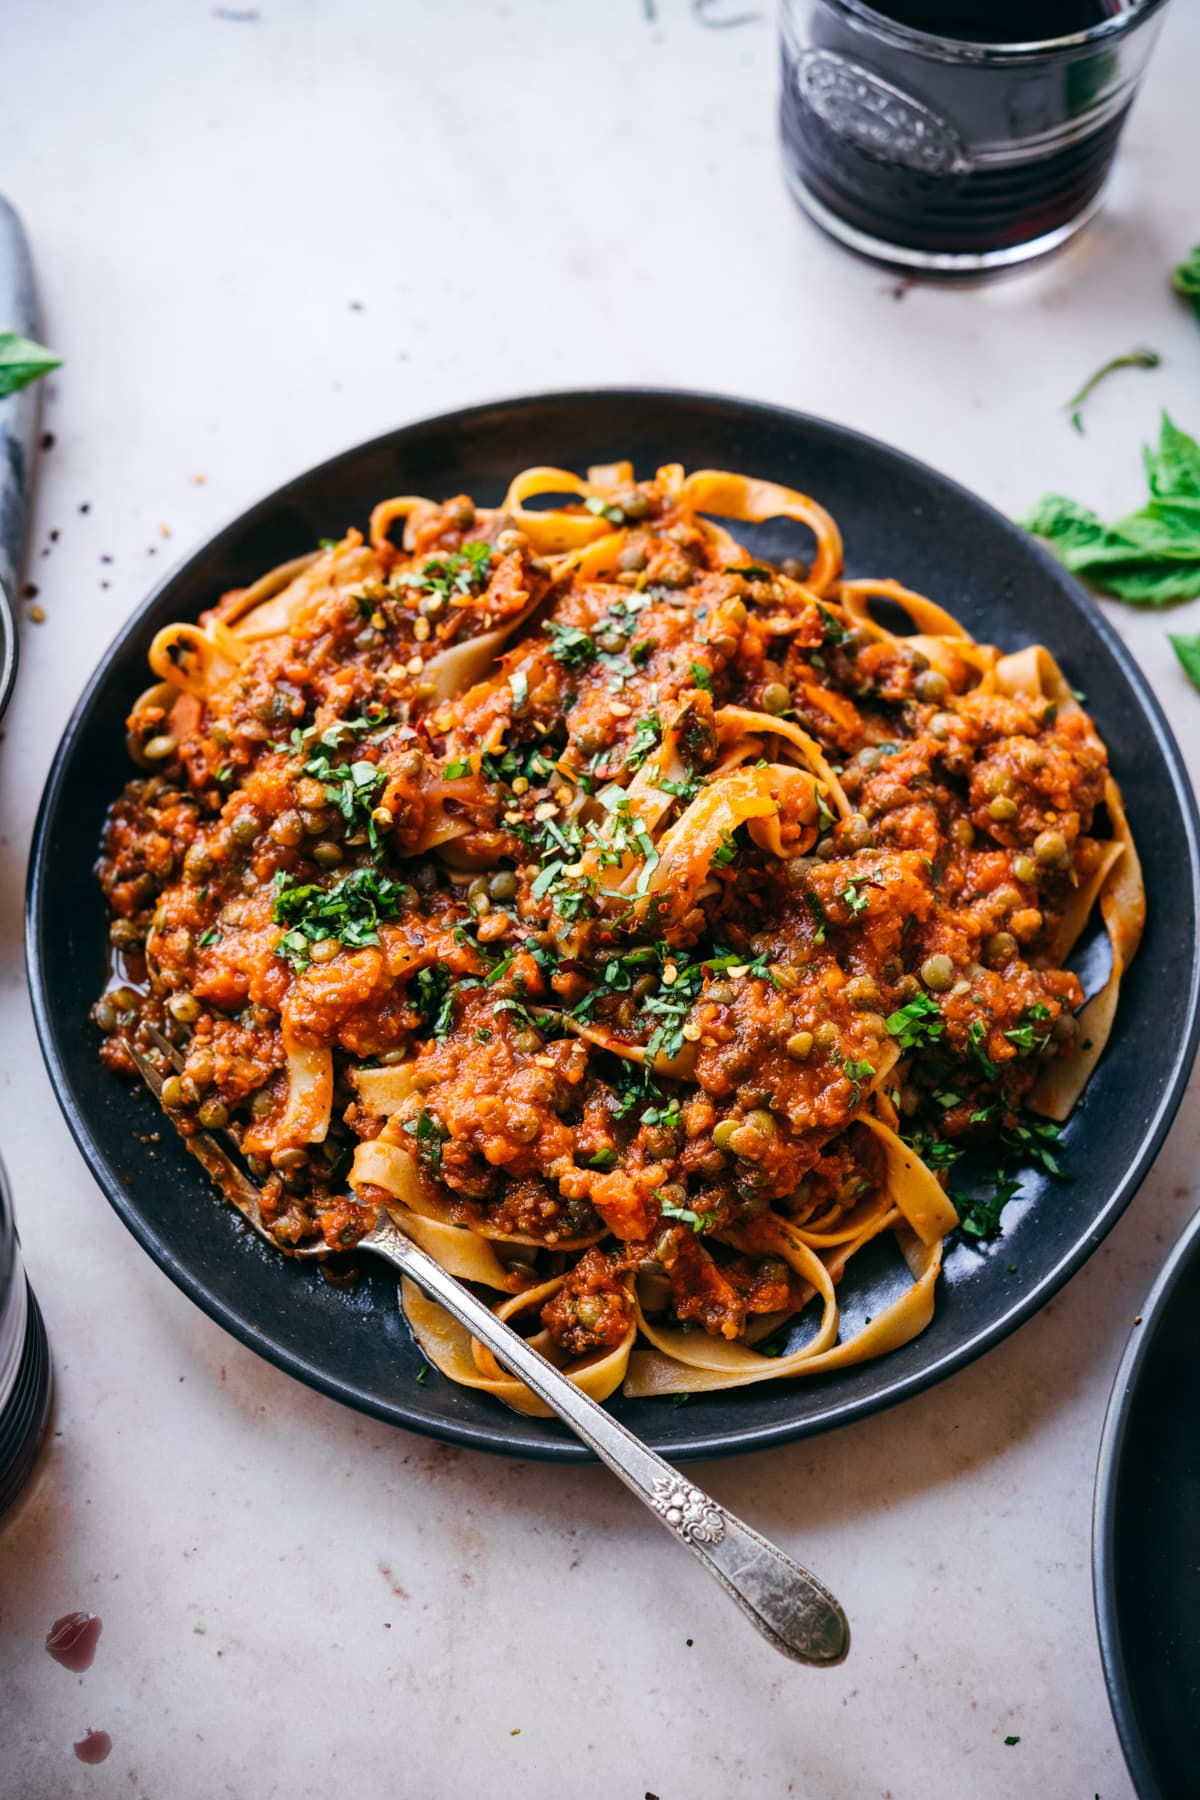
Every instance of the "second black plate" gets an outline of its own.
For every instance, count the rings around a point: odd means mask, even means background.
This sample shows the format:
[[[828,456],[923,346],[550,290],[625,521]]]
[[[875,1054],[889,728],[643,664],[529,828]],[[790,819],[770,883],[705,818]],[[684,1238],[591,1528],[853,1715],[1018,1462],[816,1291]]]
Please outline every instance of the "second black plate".
[[[28,921],[29,971],[39,1034],[56,1091],[82,1152],[120,1216],[162,1268],[214,1318],[278,1365],[339,1399],[400,1424],[489,1450],[562,1458],[588,1454],[557,1422],[519,1418],[492,1399],[428,1375],[399,1315],[392,1278],[369,1265],[354,1292],[341,1292],[251,1240],[167,1127],[156,1145],[146,1135],[161,1123],[144,1098],[103,1069],[86,1012],[102,985],[107,921],[92,869],[105,809],[129,776],[123,717],[147,680],[145,656],[155,631],[170,620],[194,618],[219,595],[366,517],[373,503],[393,493],[469,494],[495,504],[516,470],[538,462],[578,468],[627,456],[642,475],[669,460],[766,476],[813,494],[832,510],[845,534],[849,572],[898,577],[948,606],[980,638],[1011,648],[1044,640],[1086,697],[1112,754],[1145,864],[1150,923],[1124,988],[1115,1037],[1065,1136],[1070,1184],[1031,1177],[1006,1216],[1006,1238],[990,1252],[959,1244],[949,1254],[935,1318],[924,1335],[887,1359],[824,1377],[699,1396],[684,1406],[616,1400],[613,1410],[672,1458],[763,1447],[851,1419],[916,1392],[980,1354],[1045,1302],[1100,1241],[1141,1182],[1172,1118],[1194,1053],[1197,1013],[1197,833],[1194,804],[1175,744],[1142,675],[1080,587],[1026,534],[956,483],[888,447],[826,422],[737,400],[659,391],[619,390],[541,396],[474,408],[402,429],[337,457],[268,497],[206,543],[160,585],[107,652],[69,723],[46,788],[32,852]],[[856,1258],[841,1294],[850,1322],[874,1309],[896,1272],[881,1254]],[[793,554],[792,526],[744,532],[763,555]]]
[[[1119,1735],[1141,1800],[1185,1800],[1200,1789],[1200,1286],[1200,1213],[1196,1215],[1156,1281],[1118,1370],[1100,1452],[1094,1532],[1094,1581],[1102,1658]]]

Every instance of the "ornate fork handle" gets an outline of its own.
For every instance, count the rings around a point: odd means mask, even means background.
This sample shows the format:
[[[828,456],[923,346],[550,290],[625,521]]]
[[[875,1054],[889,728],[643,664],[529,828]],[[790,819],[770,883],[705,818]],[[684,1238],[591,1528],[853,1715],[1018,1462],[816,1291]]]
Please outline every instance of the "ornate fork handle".
[[[409,1238],[383,1211],[360,1245],[381,1255],[435,1298],[558,1415],[649,1508],[657,1519],[692,1551],[767,1640],[787,1657],[822,1667],[839,1663],[849,1648],[849,1627],[839,1604],[815,1578],[646,1447]],[[259,1191],[210,1131],[198,1130],[185,1139],[187,1147],[258,1235],[275,1244],[262,1221]],[[161,1100],[164,1081],[159,1069],[131,1038],[125,1046],[152,1093]],[[151,1036],[162,1057],[179,1069],[184,1063],[178,1048],[152,1029]],[[301,1258],[324,1255],[323,1244],[295,1251]]]
[[[440,1303],[561,1418],[698,1559],[768,1641],[788,1658],[820,1666],[833,1666],[843,1659],[849,1647],[849,1626],[837,1601],[813,1576],[658,1456],[580,1389],[390,1221],[383,1219],[362,1243],[385,1257]]]

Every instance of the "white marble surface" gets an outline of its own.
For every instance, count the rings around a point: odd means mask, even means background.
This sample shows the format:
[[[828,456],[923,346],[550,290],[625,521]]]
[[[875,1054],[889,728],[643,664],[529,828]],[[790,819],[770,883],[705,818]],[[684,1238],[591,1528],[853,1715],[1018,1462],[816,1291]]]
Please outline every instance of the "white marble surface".
[[[1118,510],[1141,493],[1137,449],[1164,403],[1200,428],[1200,331],[1165,289],[1165,269],[1196,237],[1194,88],[1200,9],[1177,4],[1127,140],[1112,206],[1078,246],[1048,266],[980,292],[908,291],[821,240],[784,197],[774,141],[775,58],[770,18],[716,30],[702,20],[769,10],[755,0],[693,8],[684,1],[265,0],[248,21],[199,0],[44,0],[5,17],[0,180],[26,217],[39,263],[47,337],[67,360],[50,385],[30,569],[47,621],[24,629],[23,671],[0,751],[3,1146],[58,1364],[56,1435],[36,1488],[0,1538],[0,1791],[13,1800],[125,1794],[155,1800],[494,1795],[841,1800],[1127,1799],[1131,1791],[1108,1715],[1092,1620],[1088,1535],[1096,1445],[1113,1369],[1154,1270],[1195,1202],[1196,1096],[1127,1217],[1063,1294],[987,1360],[899,1410],[816,1442],[701,1469],[714,1491],[825,1574],[853,1616],[856,1648],[841,1671],[814,1675],[778,1660],[605,1475],[482,1459],[369,1423],[294,1384],[224,1336],[149,1263],[103,1202],[62,1125],[35,1046],[20,956],[21,879],[36,799],[69,705],[115,628],[169,561],[284,477],[370,434],[455,404],[542,387],[628,381],[700,386],[800,405],[899,443],[1015,512],[1051,486]],[[1188,746],[1200,744],[1200,701],[1173,665],[1161,618],[1111,610]],[[1118,377],[1093,402],[1086,439],[1067,428],[1060,402],[1099,361],[1144,340],[1164,353],[1161,372]],[[70,1677],[41,1648],[49,1623],[72,1607],[99,1612],[105,1627],[92,1671]],[[109,1762],[86,1769],[70,1747],[89,1725],[112,1734]]]

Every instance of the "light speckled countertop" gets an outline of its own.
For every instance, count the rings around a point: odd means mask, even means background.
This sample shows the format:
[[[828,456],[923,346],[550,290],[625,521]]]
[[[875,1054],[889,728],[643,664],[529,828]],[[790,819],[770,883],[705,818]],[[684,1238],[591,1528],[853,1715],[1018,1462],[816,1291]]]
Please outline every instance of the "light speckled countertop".
[[[895,442],[1016,512],[1050,486],[1118,511],[1141,494],[1137,449],[1165,402],[1200,426],[1200,333],[1164,290],[1165,270],[1196,238],[1194,85],[1200,14],[1176,6],[1131,127],[1109,211],[1059,260],[982,291],[909,290],[828,245],[791,207],[777,168],[774,34],[768,17],[723,30],[701,22],[759,8],[668,0],[439,0],[263,0],[258,10],[186,0],[45,0],[6,21],[0,181],[26,218],[40,271],[46,337],[66,358],[45,397],[55,447],[42,461],[29,570],[47,621],[24,627],[23,668],[0,752],[0,1113],[30,1272],[48,1320],[59,1378],[55,1437],[33,1492],[0,1538],[0,1790],[10,1800],[122,1795],[155,1800],[494,1795],[869,1800],[1128,1799],[1095,1647],[1089,1564],[1093,1466],[1108,1387],[1134,1313],[1195,1200],[1196,1094],[1127,1217],[1057,1300],[984,1361],[900,1409],[824,1439],[699,1470],[715,1493],[822,1572],[845,1602],[857,1634],[847,1665],[822,1675],[783,1664],[603,1473],[497,1462],[381,1427],[306,1391],[224,1336],[149,1263],[105,1205],[62,1125],[35,1046],[19,948],[23,867],[39,789],[68,707],[114,630],[168,563],[271,486],[346,445],[435,410],[522,390],[633,381],[696,386],[798,405]],[[1200,702],[1173,665],[1161,618],[1109,611],[1141,659],[1193,759],[1200,745]],[[1069,430],[1058,404],[1099,361],[1140,341],[1164,353],[1160,373],[1118,377],[1094,399],[1086,439]],[[73,1607],[100,1613],[105,1626],[92,1670],[71,1677],[41,1647],[50,1622]],[[86,1769],[70,1750],[89,1725],[112,1734],[112,1757]]]

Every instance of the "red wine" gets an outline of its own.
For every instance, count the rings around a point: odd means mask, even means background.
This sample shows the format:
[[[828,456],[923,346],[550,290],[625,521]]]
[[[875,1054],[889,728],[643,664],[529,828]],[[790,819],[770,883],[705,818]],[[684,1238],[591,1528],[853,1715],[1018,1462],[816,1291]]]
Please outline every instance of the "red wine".
[[[783,0],[781,125],[785,160],[797,198],[833,233],[886,258],[890,248],[964,268],[1057,241],[1087,216],[1102,186],[1156,30],[1162,0],[1158,0],[871,0],[874,13],[963,44],[960,58],[940,44],[902,43],[845,0]],[[1021,56],[990,55],[987,46],[1067,37],[1123,15],[1130,21],[1124,31]]]
[[[870,0],[874,11],[918,30],[973,42],[996,43],[1040,42],[1088,30],[1125,10],[1122,0],[978,0],[978,4],[968,4],[966,0]]]
[[[91,1667],[102,1630],[102,1621],[96,1615],[76,1610],[56,1620],[46,1638],[45,1647],[54,1660],[73,1673],[83,1673]]]
[[[73,1745],[75,1755],[80,1762],[90,1765],[98,1765],[107,1759],[112,1749],[112,1738],[106,1731],[89,1728],[84,1737]]]

